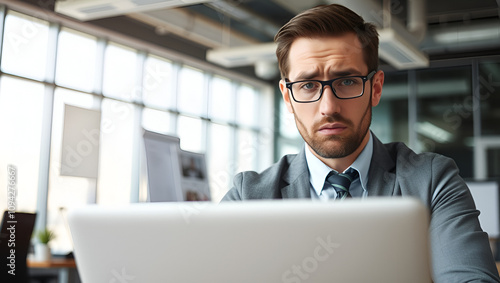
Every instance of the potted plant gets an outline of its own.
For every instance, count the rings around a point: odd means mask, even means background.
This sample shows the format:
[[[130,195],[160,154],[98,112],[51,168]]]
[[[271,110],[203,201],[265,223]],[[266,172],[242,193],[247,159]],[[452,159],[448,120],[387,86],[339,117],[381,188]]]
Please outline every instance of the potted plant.
[[[50,249],[49,242],[55,238],[55,234],[50,230],[46,228],[42,230],[40,230],[36,233],[36,237],[37,241],[34,246],[34,248],[35,260],[40,261],[47,261],[51,259],[51,253]]]

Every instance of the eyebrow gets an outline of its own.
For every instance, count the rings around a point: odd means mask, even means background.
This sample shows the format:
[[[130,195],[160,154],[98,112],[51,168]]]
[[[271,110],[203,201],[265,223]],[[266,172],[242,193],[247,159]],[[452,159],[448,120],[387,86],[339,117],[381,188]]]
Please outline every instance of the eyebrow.
[[[348,69],[337,71],[333,71],[328,73],[330,77],[334,77],[353,76],[362,75],[360,71],[355,69],[350,68],[352,69]],[[318,77],[320,72],[316,71],[306,71],[298,74],[296,80],[310,80]]]

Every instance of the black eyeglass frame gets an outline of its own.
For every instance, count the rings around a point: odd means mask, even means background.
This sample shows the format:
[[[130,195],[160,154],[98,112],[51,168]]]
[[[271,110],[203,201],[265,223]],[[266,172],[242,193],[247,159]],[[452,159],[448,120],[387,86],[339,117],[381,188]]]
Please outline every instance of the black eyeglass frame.
[[[357,98],[362,96],[364,94],[366,81],[371,80],[372,78],[377,72],[376,70],[372,70],[367,76],[349,76],[341,77],[334,79],[326,81],[316,80],[304,80],[292,82],[285,82],[286,87],[290,90],[290,93],[294,101],[298,103],[311,103],[319,101],[322,97],[323,92],[326,85],[330,86],[336,98],[344,100]],[[363,89],[360,95],[351,97],[343,98],[338,96],[334,87],[333,86],[333,82],[340,79],[345,79],[348,78],[361,78],[363,81]],[[322,84],[322,86],[319,97],[315,100],[309,101],[299,101],[295,98],[293,94],[292,85],[296,83],[300,83],[303,82],[318,82]],[[287,80],[289,79],[284,79]]]

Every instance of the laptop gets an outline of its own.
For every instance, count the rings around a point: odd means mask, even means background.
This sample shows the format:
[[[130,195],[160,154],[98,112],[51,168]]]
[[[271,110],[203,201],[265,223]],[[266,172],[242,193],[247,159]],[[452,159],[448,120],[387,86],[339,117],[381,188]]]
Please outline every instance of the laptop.
[[[74,253],[79,273],[83,283],[169,282],[178,283],[257,283],[341,282],[402,283],[431,283],[428,235],[428,211],[418,200],[407,198],[372,198],[368,199],[352,199],[341,202],[316,202],[304,200],[260,201],[235,202],[218,204],[207,202],[147,203],[111,207],[94,205],[84,207],[69,213],[68,219],[74,243]]]

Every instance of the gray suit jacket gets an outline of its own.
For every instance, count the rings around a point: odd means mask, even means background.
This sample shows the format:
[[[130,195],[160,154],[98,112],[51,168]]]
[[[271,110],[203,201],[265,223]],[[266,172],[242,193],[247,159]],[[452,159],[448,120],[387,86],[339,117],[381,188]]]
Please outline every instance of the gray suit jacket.
[[[459,282],[500,282],[486,232],[482,231],[478,219],[479,211],[476,210],[474,202],[467,186],[458,173],[458,168],[452,159],[437,154],[429,153],[416,154],[402,143],[382,144],[373,134],[374,147],[367,186],[368,196],[410,196],[418,198],[428,206],[431,216],[429,228],[434,282],[454,283]],[[310,191],[309,174],[304,149],[299,154],[285,156],[272,166],[261,173],[251,172],[242,172],[234,177],[234,186],[222,200],[270,199],[293,198],[311,198]]]

